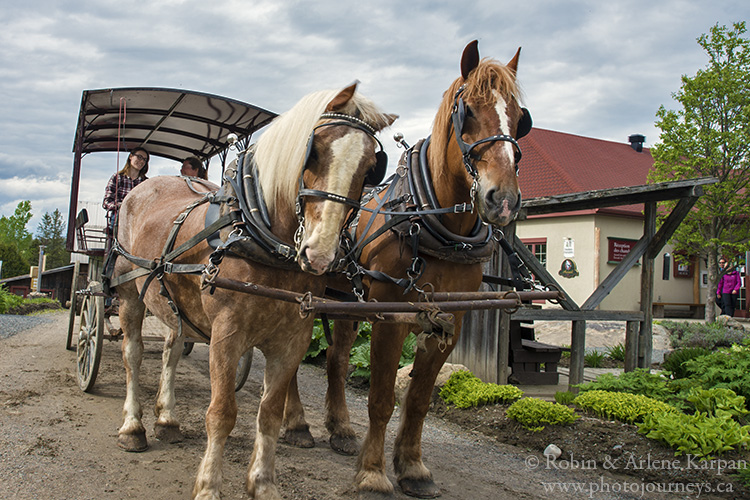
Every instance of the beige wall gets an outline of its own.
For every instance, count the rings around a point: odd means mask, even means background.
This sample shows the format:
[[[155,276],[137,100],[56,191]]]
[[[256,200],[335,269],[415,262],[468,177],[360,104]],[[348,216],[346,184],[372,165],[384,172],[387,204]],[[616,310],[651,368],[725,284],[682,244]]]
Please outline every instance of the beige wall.
[[[639,240],[644,232],[642,219],[592,214],[521,220],[517,225],[517,234],[522,240],[547,238],[547,269],[575,302],[581,306],[596,288],[617,265],[608,263],[608,237]],[[668,252],[672,255],[672,247],[666,246],[655,260],[654,279],[654,302],[692,303],[694,292],[693,279],[675,277],[671,271],[669,280],[663,280],[663,253]],[[640,287],[641,265],[635,265],[602,302],[600,308],[606,310],[640,310]],[[562,277],[559,273],[564,258],[564,243],[567,238],[573,239],[573,259],[580,274],[573,278]],[[694,272],[695,280],[700,278],[700,268]],[[701,303],[706,289],[701,289],[700,298]]]

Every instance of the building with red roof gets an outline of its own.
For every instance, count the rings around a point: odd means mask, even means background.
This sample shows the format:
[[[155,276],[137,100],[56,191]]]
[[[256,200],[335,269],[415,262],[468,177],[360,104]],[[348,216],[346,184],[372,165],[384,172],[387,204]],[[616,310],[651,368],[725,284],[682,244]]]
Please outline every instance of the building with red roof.
[[[643,205],[625,206],[532,216],[517,223],[517,234],[547,268],[576,303],[582,304],[643,234]],[[519,141],[523,155],[520,165],[519,179],[523,199],[647,184],[647,175],[654,163],[649,148],[642,147],[646,137],[636,134],[628,138],[629,142],[619,143],[548,130],[536,128]],[[699,304],[704,294],[701,290],[701,270],[694,267],[698,262],[685,267],[675,263],[668,245],[655,263],[654,303]],[[630,270],[620,283],[600,305],[603,310],[640,310],[640,268],[636,266]]]

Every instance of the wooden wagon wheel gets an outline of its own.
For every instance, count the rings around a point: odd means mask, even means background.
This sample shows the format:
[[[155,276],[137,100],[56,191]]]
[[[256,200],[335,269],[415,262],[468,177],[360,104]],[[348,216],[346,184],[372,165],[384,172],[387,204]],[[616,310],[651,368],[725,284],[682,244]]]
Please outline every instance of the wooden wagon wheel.
[[[85,392],[90,391],[93,387],[98,372],[101,355],[104,330],[104,297],[95,295],[86,295],[83,300],[77,344],[77,376],[79,387]],[[91,282],[90,287],[99,283]]]
[[[250,369],[252,365],[254,347],[250,349],[244,353],[239,362],[236,373],[235,382],[235,392],[239,391],[244,385],[248,377]]]
[[[80,266],[80,261],[75,261],[73,275],[71,286],[70,300],[69,321],[66,342],[65,346],[66,350],[72,350],[72,341],[75,322],[75,318],[77,313],[78,281]]]

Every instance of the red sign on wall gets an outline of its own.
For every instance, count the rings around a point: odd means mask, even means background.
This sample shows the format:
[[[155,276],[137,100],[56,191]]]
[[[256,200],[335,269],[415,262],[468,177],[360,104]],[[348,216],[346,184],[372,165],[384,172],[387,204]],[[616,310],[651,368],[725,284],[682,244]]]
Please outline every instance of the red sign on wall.
[[[608,263],[620,263],[636,244],[638,240],[608,237]]]
[[[673,275],[677,278],[692,278],[694,271],[694,259],[691,259],[689,262],[685,263],[678,262],[676,257],[673,262]]]

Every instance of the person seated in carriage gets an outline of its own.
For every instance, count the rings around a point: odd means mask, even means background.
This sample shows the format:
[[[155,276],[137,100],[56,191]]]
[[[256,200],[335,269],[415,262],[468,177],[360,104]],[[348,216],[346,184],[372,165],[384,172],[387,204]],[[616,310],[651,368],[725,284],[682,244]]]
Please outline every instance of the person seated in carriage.
[[[201,160],[194,156],[189,157],[184,159],[181,166],[180,175],[185,176],[194,177],[202,179],[207,180],[207,171]]]
[[[124,198],[132,189],[143,181],[147,179],[148,166],[150,157],[148,151],[141,147],[136,147],[130,153],[124,167],[110,178],[105,189],[105,193],[102,206],[107,212],[107,223],[108,229],[111,233],[115,217]]]

